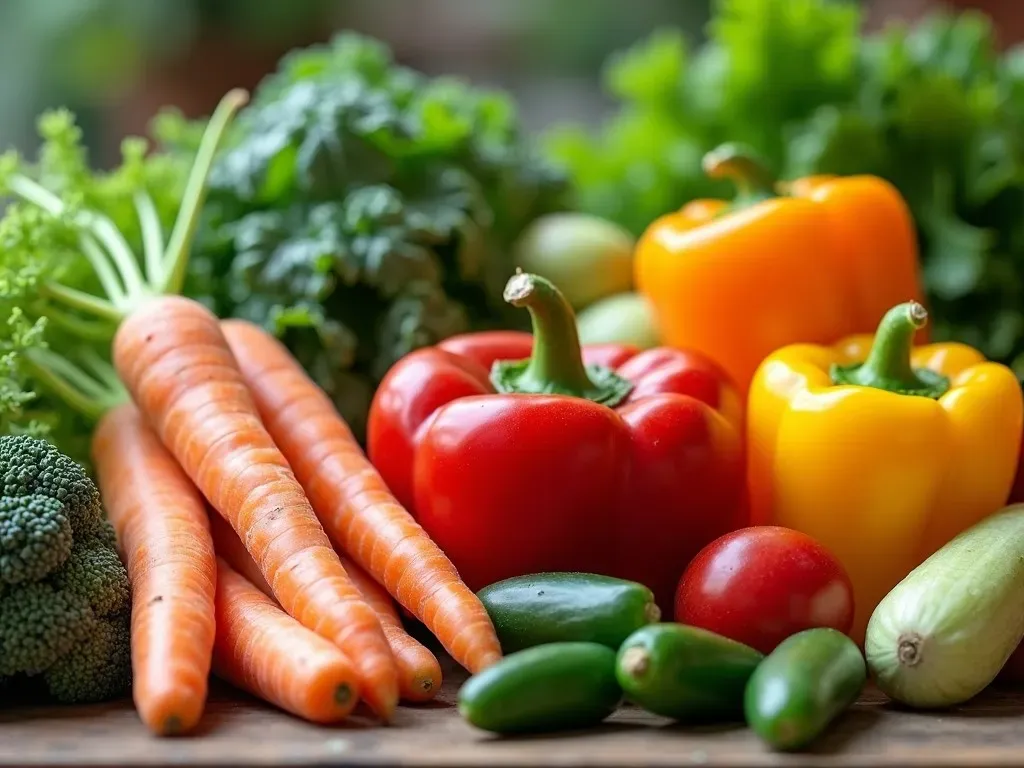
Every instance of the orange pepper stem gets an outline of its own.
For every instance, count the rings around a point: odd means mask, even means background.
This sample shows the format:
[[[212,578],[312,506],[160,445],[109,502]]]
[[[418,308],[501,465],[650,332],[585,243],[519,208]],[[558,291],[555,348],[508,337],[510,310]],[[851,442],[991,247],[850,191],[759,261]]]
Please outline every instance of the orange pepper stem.
[[[571,305],[551,282],[540,276],[519,271],[506,284],[503,296],[506,301],[514,306],[527,308],[531,315],[533,328],[533,349],[530,359],[514,361],[496,361],[491,372],[491,380],[497,391],[505,393],[540,394],[560,394],[584,398],[613,407],[621,402],[631,392],[632,384],[604,366],[584,365],[575,317]]]
[[[912,301],[898,305],[888,311],[879,324],[870,353],[864,362],[843,366],[836,365],[832,367],[831,374],[834,384],[840,384],[873,387],[897,393],[938,399],[949,389],[950,383],[947,377],[927,369],[914,369],[911,363],[911,352],[915,332],[926,324],[928,316],[926,309],[920,304]]]
[[[775,189],[776,180],[751,149],[738,144],[728,143],[720,146],[705,155],[702,163],[705,174],[712,179],[730,179],[735,185],[738,191],[731,207],[744,207],[776,196]]]

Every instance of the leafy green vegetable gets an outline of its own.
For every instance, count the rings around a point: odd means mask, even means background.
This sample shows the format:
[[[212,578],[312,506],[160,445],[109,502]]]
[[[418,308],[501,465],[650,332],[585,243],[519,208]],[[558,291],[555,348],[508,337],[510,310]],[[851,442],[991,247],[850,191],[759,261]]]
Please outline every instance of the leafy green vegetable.
[[[123,142],[123,164],[108,173],[91,170],[72,114],[59,110],[43,114],[38,123],[42,145],[34,163],[9,153],[0,158],[0,189],[7,191],[15,178],[28,178],[46,187],[63,202],[63,210],[56,214],[30,202],[9,202],[0,221],[0,338],[0,434],[28,434],[45,437],[80,464],[88,465],[89,420],[46,388],[27,361],[31,354],[49,350],[108,359],[114,326],[59,307],[48,301],[48,286],[55,283],[88,294],[102,294],[104,286],[81,246],[81,228],[75,220],[85,209],[101,211],[124,236],[133,251],[141,251],[143,239],[136,207],[137,194],[145,192],[152,205],[152,212],[162,228],[169,227],[177,214],[188,166],[179,159],[147,152],[147,143],[135,138]]]
[[[508,98],[447,78],[429,78],[395,64],[385,46],[366,38],[344,33],[328,44],[290,53],[256,91],[252,104],[241,116],[210,178],[210,190],[188,287],[223,316],[239,316],[257,322],[280,335],[358,433],[362,431],[373,388],[392,363],[409,351],[471,328],[520,318],[505,319],[500,290],[513,269],[509,252],[518,231],[539,215],[563,207],[564,179],[532,154],[516,123]],[[158,121],[158,131],[172,152],[187,154],[194,150],[196,129],[169,112]]]
[[[724,140],[749,143],[785,179],[813,173],[874,173],[893,181],[907,200],[919,227],[926,284],[938,338],[959,338],[1024,373],[1024,123],[1024,48],[998,53],[989,19],[979,13],[934,14],[912,28],[895,24],[872,36],[862,33],[858,5],[848,0],[717,0],[706,44],[694,50],[676,30],[660,30],[629,50],[611,57],[605,75],[606,88],[620,101],[619,111],[595,134],[583,127],[561,126],[546,136],[547,153],[570,173],[578,207],[618,222],[638,234],[655,218],[695,197],[725,195],[729,190],[704,178],[699,158]]]

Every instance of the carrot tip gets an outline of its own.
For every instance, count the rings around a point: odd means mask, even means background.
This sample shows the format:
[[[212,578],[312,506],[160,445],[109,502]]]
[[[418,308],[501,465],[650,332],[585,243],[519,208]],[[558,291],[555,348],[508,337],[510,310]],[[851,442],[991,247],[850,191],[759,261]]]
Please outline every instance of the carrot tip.
[[[342,683],[335,690],[334,699],[337,704],[341,706],[346,706],[352,701],[354,693],[350,685]]]
[[[171,736],[180,735],[183,731],[183,724],[181,718],[176,715],[172,715],[163,720],[162,734],[166,736]]]

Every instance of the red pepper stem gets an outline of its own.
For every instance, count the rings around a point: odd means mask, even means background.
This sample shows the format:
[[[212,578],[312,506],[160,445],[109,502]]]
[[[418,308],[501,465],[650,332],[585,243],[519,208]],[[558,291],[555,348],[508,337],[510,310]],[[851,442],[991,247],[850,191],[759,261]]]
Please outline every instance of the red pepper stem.
[[[506,301],[514,306],[527,308],[531,315],[533,330],[533,349],[529,364],[520,377],[520,386],[528,386],[528,382],[536,383],[537,391],[553,386],[559,390],[583,393],[595,387],[584,365],[574,312],[566,299],[551,282],[537,275],[518,272],[507,283],[503,296]]]
[[[928,317],[927,311],[919,302],[910,301],[896,306],[889,310],[879,324],[869,355],[863,363],[833,367],[832,376],[834,383],[878,388],[893,392],[935,398],[941,397],[949,388],[948,378],[928,369],[915,369],[911,362],[911,354],[915,332],[926,324]]]
[[[753,151],[739,144],[730,143],[719,146],[705,155],[702,163],[705,174],[712,179],[730,179],[737,187],[737,194],[733,202],[733,207],[743,207],[775,196],[775,186],[776,180],[761,161],[757,159]]]
[[[606,366],[584,365],[575,317],[571,305],[552,283],[539,275],[524,273],[520,270],[508,281],[503,295],[506,301],[516,307],[525,307],[530,312],[533,326],[533,346],[531,358],[514,361],[496,360],[491,372],[491,380],[497,391],[506,393],[567,395],[586,399],[613,407],[626,398],[633,386]]]

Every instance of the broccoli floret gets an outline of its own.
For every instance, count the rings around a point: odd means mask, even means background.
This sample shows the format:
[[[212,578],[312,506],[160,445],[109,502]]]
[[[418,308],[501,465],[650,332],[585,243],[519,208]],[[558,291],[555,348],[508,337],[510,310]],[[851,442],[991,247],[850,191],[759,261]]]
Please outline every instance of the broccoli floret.
[[[98,536],[90,536],[81,541],[76,540],[76,544],[64,566],[53,576],[53,582],[59,589],[84,598],[98,617],[106,617],[123,611],[130,603],[130,589],[127,574],[116,552],[108,543]]]
[[[46,669],[80,642],[94,629],[97,620],[86,600],[71,593],[58,590],[45,581],[12,587],[0,601],[0,675],[12,675],[17,673],[38,674]]]
[[[53,697],[64,702],[89,702],[113,697],[127,690],[130,673],[130,643],[129,639],[130,589],[126,571],[117,554],[115,533],[104,515],[97,487],[82,468],[44,441],[26,437],[0,436],[0,680],[29,676],[44,683]]]
[[[72,550],[72,532],[70,522],[60,501],[41,495],[18,497],[0,497],[0,583],[13,584],[39,580],[54,572],[64,564]]]
[[[82,467],[60,452],[46,441],[26,436],[1,436],[0,441],[0,497],[21,497],[29,495],[45,496],[62,502],[74,533],[91,529],[103,516],[99,492],[95,484]]]
[[[58,701],[66,703],[91,703],[112,699],[127,690],[131,683],[130,620],[127,613],[107,619],[100,619],[86,641],[77,645],[46,670],[44,677],[50,693]]]

